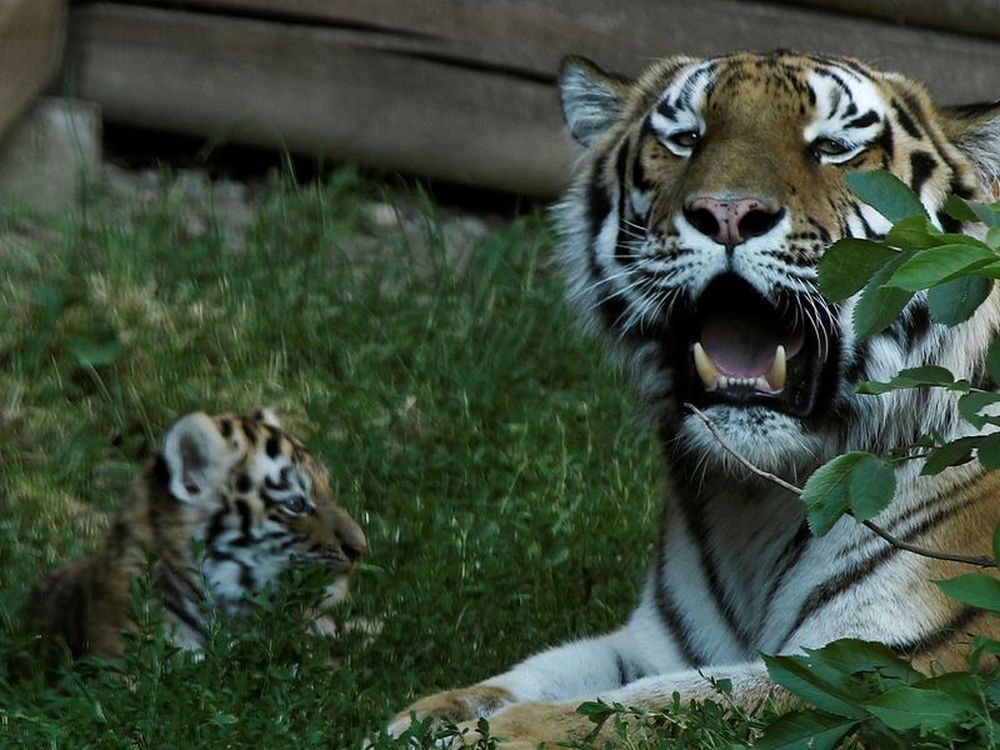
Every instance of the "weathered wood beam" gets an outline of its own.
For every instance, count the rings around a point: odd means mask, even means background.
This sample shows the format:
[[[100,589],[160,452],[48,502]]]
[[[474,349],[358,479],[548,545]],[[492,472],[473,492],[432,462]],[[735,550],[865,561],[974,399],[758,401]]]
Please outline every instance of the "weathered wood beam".
[[[389,35],[340,28],[295,25],[99,3],[74,10],[72,24],[75,75],[80,96],[100,103],[106,120],[288,149],[305,154],[326,154],[397,170],[528,194],[551,195],[560,190],[572,152],[561,130],[555,86],[506,72],[422,57],[422,48]]]
[[[992,99],[1000,95],[1000,44],[966,35],[905,28],[884,21],[781,4],[746,0],[647,0],[611,5],[604,0],[423,0],[162,0],[163,9],[120,1],[80,5],[73,11],[74,68],[80,94],[101,104],[108,120],[257,144],[278,145],[309,154],[322,154],[455,181],[543,196],[559,193],[575,151],[562,132],[554,81],[559,59],[568,52],[583,53],[614,69],[634,74],[655,56],[676,51],[711,55],[742,48],[794,47],[855,56],[920,77],[946,104]]]
[[[903,26],[961,32],[978,37],[1000,39],[1000,8],[994,0],[907,0],[903,3],[898,0],[779,0],[795,4],[812,6],[835,12],[880,18]]]
[[[371,27],[387,34],[423,37],[438,53],[531,72],[551,74],[564,54],[583,54],[627,74],[637,73],[650,59],[673,53],[716,55],[736,50],[788,48],[858,57],[884,69],[895,69],[927,82],[931,91],[951,104],[1000,97],[998,76],[1000,24],[996,0],[848,0],[634,0],[612,4],[605,0],[424,0],[142,0],[168,6],[345,26]]]

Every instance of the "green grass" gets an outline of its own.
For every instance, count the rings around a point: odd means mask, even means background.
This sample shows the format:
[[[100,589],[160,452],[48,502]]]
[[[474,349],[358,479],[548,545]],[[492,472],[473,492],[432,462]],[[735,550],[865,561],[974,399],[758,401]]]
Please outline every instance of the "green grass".
[[[241,638],[219,635],[201,664],[166,654],[161,639],[141,637],[122,664],[110,670],[81,664],[53,686],[8,682],[0,666],[0,747],[23,748],[355,748],[416,696],[486,678],[543,647],[611,628],[624,621],[636,600],[655,533],[659,486],[655,447],[633,410],[630,389],[605,364],[598,344],[577,332],[551,261],[552,238],[541,216],[527,215],[503,223],[478,242],[466,270],[456,274],[434,205],[419,195],[402,196],[421,209],[405,233],[378,229],[363,209],[365,201],[398,197],[346,170],[317,187],[272,180],[237,244],[210,204],[193,206],[166,189],[140,202],[94,192],[78,216],[45,222],[10,211],[0,219],[0,631],[9,633],[29,585],[45,568],[90,551],[124,488],[173,419],[190,410],[240,411],[267,404],[329,464],[340,501],[365,528],[371,549],[343,615],[381,621],[382,632],[369,643],[355,635],[334,643],[305,635],[286,607],[263,608]],[[723,714],[676,711],[659,718],[695,746],[718,747],[747,733],[746,723]]]

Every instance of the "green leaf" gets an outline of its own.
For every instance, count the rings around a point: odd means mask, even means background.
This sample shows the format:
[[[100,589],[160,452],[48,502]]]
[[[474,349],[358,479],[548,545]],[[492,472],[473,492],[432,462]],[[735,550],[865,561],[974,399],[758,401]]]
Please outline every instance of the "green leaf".
[[[994,433],[984,437],[977,448],[976,457],[985,468],[990,469],[995,469],[1000,468],[1000,433]]]
[[[36,304],[41,308],[45,317],[49,323],[54,322],[66,307],[67,303],[65,295],[61,289],[55,286],[44,285],[34,289],[31,295]]]
[[[987,666],[983,661],[984,656],[1000,657],[1000,642],[984,636],[974,636],[972,640],[972,647],[968,655],[967,660],[971,671],[975,672],[979,671],[981,665],[983,667]],[[1000,673],[995,672],[993,679],[1000,679]],[[991,660],[991,664],[997,663]],[[1000,558],[993,558],[999,560]]]
[[[895,390],[922,387],[950,387],[956,385],[953,374],[945,368],[938,366],[922,366],[922,367],[903,369],[887,382],[871,381],[863,381],[856,389],[859,394],[875,395]]]
[[[991,205],[966,200],[954,195],[946,200],[945,210],[950,216],[965,222],[975,222],[982,223],[990,227],[1000,227],[1000,215]]]
[[[945,580],[932,581],[948,596],[969,605],[995,613],[1000,613],[1000,580],[981,573],[972,573]]]
[[[861,296],[853,311],[853,325],[856,335],[860,338],[865,338],[884,329],[897,319],[900,313],[913,296],[912,292],[892,287],[884,287],[885,282],[890,278],[897,268],[913,255],[901,253],[890,260],[872,276],[862,291]]]
[[[982,440],[981,436],[971,436],[961,438],[942,445],[932,451],[925,461],[921,474],[926,476],[937,475],[947,468],[965,463],[972,459],[972,452]]]
[[[98,341],[83,337],[78,337],[71,342],[69,349],[81,367],[94,368],[110,364],[119,358],[125,347],[116,339]]]
[[[794,656],[775,656],[763,655],[769,674],[774,681],[822,711],[839,716],[858,720],[866,718],[866,713],[857,703],[852,695],[853,686],[848,675],[838,674],[817,664],[808,657]]]
[[[858,239],[842,239],[834,243],[821,258],[818,267],[818,279],[821,291],[829,300],[836,301],[848,298],[863,288],[873,274],[887,262],[900,254],[898,252],[880,243]]]
[[[998,422],[998,418],[984,415],[980,413],[991,406],[1000,402],[1000,393],[984,392],[972,392],[964,395],[958,400],[958,410],[963,418],[978,429],[982,429],[985,425]]]
[[[927,296],[929,310],[934,321],[949,326],[954,326],[969,319],[987,298],[992,290],[993,283],[991,279],[975,276],[970,276],[946,282],[929,290]]]
[[[877,671],[880,675],[910,684],[926,679],[925,675],[913,668],[908,662],[887,646],[881,643],[856,639],[839,639],[817,649],[802,649],[815,661],[843,673],[850,674]]]
[[[1000,524],[998,524],[994,531],[993,546],[993,559],[997,562],[997,566],[1000,567]]]
[[[891,222],[895,223],[907,217],[926,215],[925,210],[919,199],[912,189],[891,173],[883,170],[862,172],[848,172],[845,176],[845,183],[852,192],[875,209]]]
[[[918,250],[947,245],[960,244],[977,246],[985,250],[996,249],[991,245],[967,234],[944,233],[939,230],[924,216],[911,216],[897,222],[886,235],[883,243],[892,247],[908,250]]]
[[[865,455],[855,466],[850,475],[848,492],[850,505],[854,516],[860,521],[871,519],[880,513],[894,498],[896,486],[895,469],[890,463],[873,455]]]
[[[959,697],[955,697],[939,690],[921,688],[914,686],[902,686],[887,691],[864,704],[868,710],[890,728],[897,731],[903,731],[920,727],[934,727],[949,726],[968,717],[971,712],[966,702]]]
[[[990,704],[995,708],[1000,706],[1000,674],[994,673],[988,680],[985,687],[985,694]],[[992,652],[994,656],[1000,654],[1000,650]]]
[[[889,463],[874,455],[861,452],[851,452],[837,457],[818,468],[807,480],[801,498],[806,505],[807,519],[813,534],[819,536],[827,533],[841,516],[850,511],[861,520],[866,520],[876,515],[891,502],[895,491],[895,470]]]
[[[610,705],[598,700],[599,701],[586,701],[577,706],[576,711],[585,716],[593,722],[600,725],[615,713],[615,709]]]
[[[959,699],[978,710],[982,708],[981,701],[982,683],[978,675],[967,672],[948,672],[924,679],[912,685],[917,688],[937,690]]]
[[[800,710],[779,717],[765,728],[763,736],[754,742],[753,747],[757,750],[833,750],[844,736],[859,724],[859,720],[840,717],[816,711]]]
[[[925,249],[948,243],[943,238],[947,236],[934,227],[925,215],[907,217],[897,222],[886,235],[884,242],[890,246],[907,250]]]
[[[1000,336],[996,336],[993,340],[989,348],[986,359],[986,364],[987,370],[992,380],[996,383],[1000,383]]]
[[[868,454],[860,452],[851,452],[838,456],[821,466],[812,473],[804,486],[801,498],[806,505],[807,521],[814,536],[821,536],[828,532],[840,517],[850,510],[850,498],[849,491],[851,474],[856,465]]]
[[[950,244],[919,251],[910,255],[885,283],[888,286],[896,287],[915,292],[929,288],[969,273],[978,268],[997,262],[999,256],[991,250],[970,244]]]

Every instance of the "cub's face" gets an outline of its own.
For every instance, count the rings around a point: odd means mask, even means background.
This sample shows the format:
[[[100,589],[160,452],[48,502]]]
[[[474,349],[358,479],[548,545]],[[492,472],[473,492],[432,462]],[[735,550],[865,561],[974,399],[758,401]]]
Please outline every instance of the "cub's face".
[[[259,592],[266,584],[275,584],[281,574],[292,565],[319,565],[330,571],[333,580],[327,604],[346,595],[347,576],[366,548],[365,535],[349,515],[333,501],[327,470],[300,441],[285,432],[272,414],[265,410],[252,417],[189,415],[178,422],[165,437],[163,454],[173,498],[185,504],[196,520],[192,525],[195,539],[204,545],[203,571],[216,603],[227,609],[241,608],[247,594]]]
[[[673,58],[658,62],[636,82],[610,76],[580,58],[564,63],[560,93],[569,130],[587,150],[574,186],[558,209],[573,294],[624,355],[646,400],[658,407],[680,434],[679,447],[723,455],[702,424],[680,407],[687,401],[706,410],[730,441],[763,466],[789,468],[814,463],[824,451],[872,440],[884,415],[852,393],[857,380],[883,377],[902,367],[936,361],[972,378],[995,314],[987,310],[948,346],[919,296],[888,331],[862,343],[851,336],[852,301],[834,306],[817,291],[817,263],[833,242],[844,237],[880,238],[889,223],[845,188],[845,171],[887,169],[913,188],[940,229],[959,232],[960,226],[942,210],[948,195],[982,196],[1000,167],[1000,117],[992,107],[946,111],[934,108],[920,86],[897,75],[877,73],[854,61],[778,53],[740,54],[709,60]],[[919,425],[896,425],[905,437]],[[862,414],[872,424],[855,430]]]

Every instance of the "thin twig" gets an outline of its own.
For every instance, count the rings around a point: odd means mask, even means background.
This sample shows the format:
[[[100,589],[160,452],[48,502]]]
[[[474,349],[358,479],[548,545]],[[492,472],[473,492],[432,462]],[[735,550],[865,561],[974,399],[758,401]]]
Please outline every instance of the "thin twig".
[[[798,496],[802,495],[803,490],[774,474],[760,469],[728,443],[712,420],[702,411],[690,403],[685,403],[684,407],[693,412],[707,427],[721,446],[751,472],[777,485]]]
[[[899,539],[884,529],[869,520],[865,520],[861,523],[894,547],[920,555],[935,559],[957,562],[985,568],[994,567],[996,563],[992,558],[984,556],[968,556],[924,549]]]
[[[909,543],[899,539],[886,530],[869,520],[859,522],[895,548],[933,559],[957,562],[983,568],[990,568],[996,566],[996,561],[991,558],[983,556],[968,556],[926,549]],[[704,423],[720,445],[725,450],[747,469],[756,475],[798,496],[803,495],[803,490],[774,474],[759,468],[739,452],[725,439],[716,425],[705,413],[690,403],[682,405],[689,410]]]

